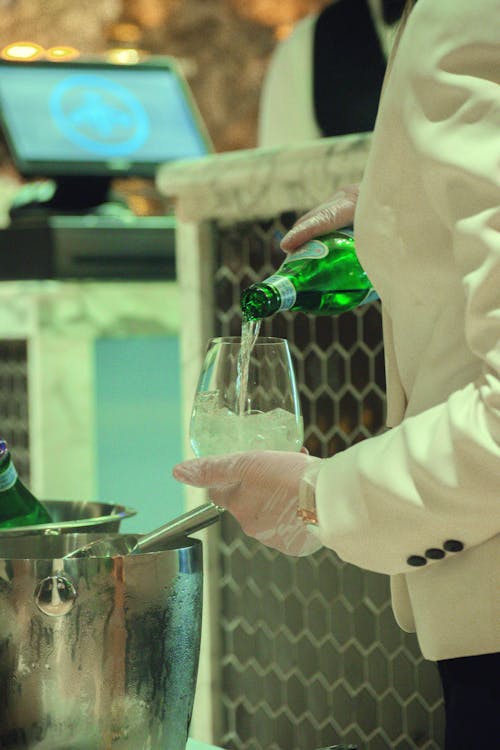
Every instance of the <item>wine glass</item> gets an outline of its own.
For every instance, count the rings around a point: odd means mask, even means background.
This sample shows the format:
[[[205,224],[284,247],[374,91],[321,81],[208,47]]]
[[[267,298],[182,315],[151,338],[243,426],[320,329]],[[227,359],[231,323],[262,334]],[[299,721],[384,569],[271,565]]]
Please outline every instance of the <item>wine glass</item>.
[[[190,439],[195,456],[217,455],[248,450],[269,450],[300,451],[303,443],[303,423],[295,377],[288,344],[285,339],[266,337],[249,340],[245,337],[222,337],[210,339],[202,367],[194,400],[190,425]]]

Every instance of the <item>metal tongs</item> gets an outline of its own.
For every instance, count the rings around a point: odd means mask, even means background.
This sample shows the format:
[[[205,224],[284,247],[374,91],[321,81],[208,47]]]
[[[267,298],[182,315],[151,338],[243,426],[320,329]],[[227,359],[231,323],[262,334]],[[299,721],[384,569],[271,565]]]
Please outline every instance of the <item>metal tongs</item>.
[[[103,537],[89,543],[67,554],[64,559],[98,557],[108,557],[139,554],[169,546],[172,542],[204,528],[216,522],[224,511],[224,509],[211,502],[201,505],[172,520],[143,536],[131,534],[112,537]]]

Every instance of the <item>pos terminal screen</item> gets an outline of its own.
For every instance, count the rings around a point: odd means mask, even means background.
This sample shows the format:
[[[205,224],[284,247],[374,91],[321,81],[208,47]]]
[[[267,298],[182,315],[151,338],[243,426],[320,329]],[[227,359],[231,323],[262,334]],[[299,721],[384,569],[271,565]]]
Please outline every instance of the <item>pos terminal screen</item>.
[[[23,176],[101,175],[106,176],[134,175],[153,177],[159,164],[171,161],[204,156],[212,150],[209,138],[186,83],[174,63],[162,62],[157,64],[119,65],[109,63],[0,63],[0,120],[15,163]]]

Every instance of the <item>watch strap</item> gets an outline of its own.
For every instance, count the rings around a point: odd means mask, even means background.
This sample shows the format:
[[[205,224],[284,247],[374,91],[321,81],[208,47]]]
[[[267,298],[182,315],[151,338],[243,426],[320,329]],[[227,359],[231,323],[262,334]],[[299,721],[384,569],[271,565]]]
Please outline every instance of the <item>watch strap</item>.
[[[299,485],[299,496],[297,514],[306,525],[318,526],[318,520],[316,506],[316,492],[315,492],[317,476],[322,465],[321,459],[316,458],[306,468]]]

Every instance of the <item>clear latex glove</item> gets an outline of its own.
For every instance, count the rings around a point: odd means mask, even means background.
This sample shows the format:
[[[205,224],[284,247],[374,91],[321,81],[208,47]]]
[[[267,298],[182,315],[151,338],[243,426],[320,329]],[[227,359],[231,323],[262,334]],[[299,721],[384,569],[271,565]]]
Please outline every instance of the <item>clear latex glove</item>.
[[[356,205],[359,193],[359,185],[351,184],[334,193],[328,200],[308,212],[298,219],[281,241],[281,248],[286,252],[292,251],[315,237],[335,231],[344,227],[353,225]]]
[[[189,460],[174,466],[173,478],[192,486],[208,488],[211,501],[227,509],[236,519],[245,533],[270,547],[290,555],[299,556],[311,554],[322,546],[314,532],[297,515],[302,477],[314,463],[321,463],[321,459],[301,453],[278,451],[251,451]]]

